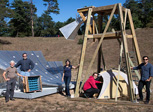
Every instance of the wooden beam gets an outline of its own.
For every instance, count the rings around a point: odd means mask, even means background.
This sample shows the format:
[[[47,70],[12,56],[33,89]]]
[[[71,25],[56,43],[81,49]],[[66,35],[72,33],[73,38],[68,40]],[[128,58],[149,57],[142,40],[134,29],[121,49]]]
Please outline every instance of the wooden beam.
[[[120,72],[122,60],[123,52],[123,40],[120,44],[121,48],[120,46],[120,55],[118,69],[118,74],[117,83],[116,94],[115,101],[117,101],[118,93],[118,88],[120,77]],[[125,10],[124,23],[124,30],[125,32],[126,24],[127,14],[127,10]]]
[[[100,71],[101,65],[101,58],[102,52],[101,51],[102,47],[102,43],[101,45],[98,52],[98,58],[97,62],[98,60],[97,65],[97,73],[101,72]],[[98,16],[98,22],[99,28],[98,26],[99,30],[98,28],[99,31],[97,32],[102,33],[102,25],[103,19],[102,21],[103,18],[101,13],[99,13]],[[98,42],[100,42],[100,38],[99,37]]]
[[[96,7],[94,6],[86,7],[78,9],[77,10],[78,13],[83,12],[83,13],[88,11],[90,9],[88,8],[93,8],[93,12],[95,13],[99,13],[104,12],[103,16],[104,15],[110,15],[112,10],[114,6],[115,5],[109,5],[107,6]],[[122,7],[122,9],[124,12],[127,8]],[[117,12],[118,9],[115,9],[117,10],[113,13],[118,14],[118,10]]]
[[[135,48],[137,58],[138,62],[138,64],[141,64],[142,62],[140,53],[138,44],[135,31],[133,22],[131,12],[128,8],[128,15],[131,29],[133,37],[133,40]]]
[[[124,30],[126,30],[126,26],[127,18],[127,11],[129,10],[125,9],[125,13],[124,22]],[[122,8],[123,8],[123,7],[122,6]]]
[[[125,11],[128,9],[122,6],[122,10]]]
[[[82,12],[79,13],[81,17],[84,22],[86,21],[86,18]]]
[[[131,67],[135,67],[134,63],[132,61],[130,57],[129,60]],[[140,81],[140,75],[138,71],[136,70],[134,70],[134,71]]]
[[[98,58],[97,62],[98,60],[97,67],[97,73],[100,73],[101,69],[101,63],[102,51],[102,43],[101,45],[98,52]],[[98,39],[98,42],[100,42],[100,39]]]
[[[87,43],[88,32],[89,30],[91,18],[90,19],[92,12],[92,8],[89,8],[87,21],[86,26],[84,39],[83,44],[81,55],[80,64],[78,73],[76,86],[75,93],[75,97],[79,97],[79,90],[81,78],[83,68],[84,62],[85,54]]]
[[[106,65],[104,56],[102,47],[102,43],[100,49],[101,57],[98,58],[102,58],[99,60],[102,60],[103,66],[104,67],[103,70],[106,70]],[[102,13],[102,19],[101,30],[100,34],[102,32],[103,20],[104,17],[103,16],[104,13]],[[102,72],[101,71],[101,67],[102,67],[100,63],[98,73]]]
[[[92,59],[87,70],[86,76],[85,76],[84,80],[83,80],[81,85],[80,90],[82,90],[82,88],[89,75],[88,71],[92,69],[91,68],[95,59],[99,49],[101,45],[105,35],[106,31],[107,31],[113,16],[116,9],[116,5],[118,4],[115,4],[109,19],[106,26],[102,36],[95,51],[93,55]]]
[[[95,34],[95,17],[93,13],[92,17],[93,15],[93,22],[92,20],[93,26],[92,24],[93,28],[93,34]],[[93,42],[95,42],[95,39],[93,39]]]
[[[120,72],[122,60],[123,50],[123,42],[121,42],[121,43],[120,47],[121,45],[120,50],[120,55],[118,68],[118,72],[117,83],[116,94],[115,101],[117,101],[118,94],[118,90],[120,77]]]
[[[133,38],[133,36],[131,35],[126,35],[127,38]]]
[[[133,101],[135,97],[134,92],[133,86],[133,82],[132,77],[131,70],[129,62],[129,57],[128,48],[126,34],[125,36],[126,33],[124,27],[125,29],[124,25],[123,16],[123,11],[121,9],[122,7],[120,3],[119,2],[118,7],[119,12],[120,24],[121,31],[123,42],[123,47],[124,45],[123,49],[124,47],[124,52],[126,63],[127,74],[128,78],[129,90],[131,101]]]
[[[79,13],[81,17],[84,22],[87,20],[83,13],[81,12]],[[89,29],[90,33],[92,33],[92,29],[90,24]]]
[[[94,8],[96,6],[89,6],[91,7],[86,7],[78,9],[77,10],[78,13],[82,12],[86,12],[90,9],[88,8]]]
[[[120,72],[122,60],[123,52],[123,40],[120,44],[121,48],[120,46],[120,55],[118,69],[118,74],[117,83],[116,94],[115,101],[117,101],[118,93],[118,89],[120,77]],[[124,24],[124,30],[125,32],[126,24],[127,14],[127,10],[125,10]]]
[[[104,37],[104,39],[114,39],[121,38],[121,32],[117,32],[113,33],[114,32],[108,32],[110,33],[106,33]],[[98,34],[88,35],[88,38],[92,38],[90,39],[96,38],[94,39],[102,38],[100,37],[104,34],[100,33],[102,34]],[[133,38],[133,36],[131,35],[126,34],[126,37],[129,38]]]
[[[104,59],[103,49],[101,49],[102,55],[101,59],[102,57],[103,67],[104,67],[103,70],[108,70],[106,68],[105,57]]]
[[[112,33],[114,32],[109,32],[107,33],[106,33],[104,37],[120,37],[121,33],[122,32],[118,32]],[[100,37],[104,34],[103,33],[99,34],[101,33],[97,34],[95,34],[94,33],[93,38],[102,38]]]
[[[109,10],[113,11],[111,10],[113,9],[115,5],[107,5],[109,6],[105,6],[97,7],[93,8],[93,12],[100,12]]]

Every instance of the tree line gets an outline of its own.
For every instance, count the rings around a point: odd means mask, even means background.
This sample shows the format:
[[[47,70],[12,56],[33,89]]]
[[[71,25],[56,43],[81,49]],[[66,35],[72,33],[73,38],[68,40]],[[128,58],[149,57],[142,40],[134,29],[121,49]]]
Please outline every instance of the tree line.
[[[147,28],[145,27],[153,28],[153,0],[126,0],[124,4],[122,5],[126,8],[130,9],[131,11],[134,24],[134,27],[137,28]],[[110,28],[107,30],[110,30],[110,32],[113,27],[116,30],[120,30],[119,17],[119,15],[115,15],[115,17],[114,15],[110,24]],[[107,22],[109,18],[109,16],[105,16],[104,19],[104,28],[105,26],[105,25]],[[127,21],[126,29],[129,29],[130,26],[128,22]]]
[[[63,22],[54,22],[51,16],[51,14],[59,14],[59,9],[57,0],[41,0],[44,1],[44,4],[47,8],[41,16],[39,18],[36,14],[37,9],[33,3],[33,1],[31,0],[25,1],[19,0],[15,0],[10,4],[9,5],[9,0],[0,0],[0,36],[8,36],[17,37],[32,36],[41,37],[62,35],[59,30],[61,27],[75,20],[74,18],[70,17],[67,21]]]
[[[75,19],[71,17],[72,18],[67,19],[67,21],[63,22],[58,21],[58,22],[53,21],[51,14],[59,14],[60,11],[58,1],[56,0],[42,0],[47,8],[46,9],[40,17],[38,17],[36,13],[37,9],[33,2],[33,0],[24,1],[20,0],[14,0],[10,5],[9,0],[0,0],[0,36],[22,37],[26,36],[41,37],[62,35],[58,28],[60,28],[65,25],[75,20]],[[153,0],[126,0],[123,6],[127,8],[131,9],[133,19],[135,27],[136,28],[140,28],[149,27],[153,28]],[[115,30],[121,29],[120,28],[118,15],[115,15],[111,23],[111,27],[116,29]],[[85,25],[82,25],[82,26],[79,31],[79,35],[80,34],[84,33]],[[106,16],[105,18],[104,16],[104,24],[105,26],[105,21],[107,21],[109,17],[110,16]],[[127,27],[129,27],[128,24]]]

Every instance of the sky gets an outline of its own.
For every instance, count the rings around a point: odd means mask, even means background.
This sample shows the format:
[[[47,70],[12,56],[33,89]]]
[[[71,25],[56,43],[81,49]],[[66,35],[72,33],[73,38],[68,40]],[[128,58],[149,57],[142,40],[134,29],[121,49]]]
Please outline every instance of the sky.
[[[53,21],[58,22],[58,21],[63,22],[67,20],[67,19],[71,17],[76,18],[76,16],[78,13],[77,14],[77,9],[82,8],[86,6],[93,6],[98,7],[103,6],[110,5],[118,3],[122,3],[122,5],[124,4],[126,0],[58,0],[60,12],[60,14],[51,14],[51,16],[53,19]],[[38,18],[39,17],[43,14],[42,13],[48,8],[43,5],[44,4],[43,0],[33,0],[33,4],[36,6],[37,10],[36,15],[37,13]],[[10,3],[15,0],[8,0],[10,1]],[[31,1],[29,0],[22,0],[25,1]]]

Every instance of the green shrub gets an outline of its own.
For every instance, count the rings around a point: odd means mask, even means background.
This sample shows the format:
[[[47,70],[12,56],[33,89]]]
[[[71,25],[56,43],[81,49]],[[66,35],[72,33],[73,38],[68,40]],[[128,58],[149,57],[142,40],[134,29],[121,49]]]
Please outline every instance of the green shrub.
[[[78,42],[78,44],[83,44],[83,39],[81,37]]]

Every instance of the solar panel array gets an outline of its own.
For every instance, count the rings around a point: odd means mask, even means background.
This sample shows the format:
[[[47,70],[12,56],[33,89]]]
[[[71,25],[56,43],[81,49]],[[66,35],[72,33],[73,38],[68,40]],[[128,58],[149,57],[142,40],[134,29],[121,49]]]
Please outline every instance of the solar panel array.
[[[44,57],[41,51],[8,51],[0,50],[0,69],[2,69],[4,70],[10,66],[9,63],[11,60],[15,61],[16,64],[21,58],[22,60],[22,55],[23,53],[27,53],[28,58],[32,60],[34,62],[35,66],[33,70],[29,72],[31,76],[41,75],[42,83],[43,85],[54,86],[59,86],[65,84],[62,81],[63,69],[63,65],[62,61],[57,61],[47,62]],[[17,68],[17,69],[20,74],[20,67]]]

